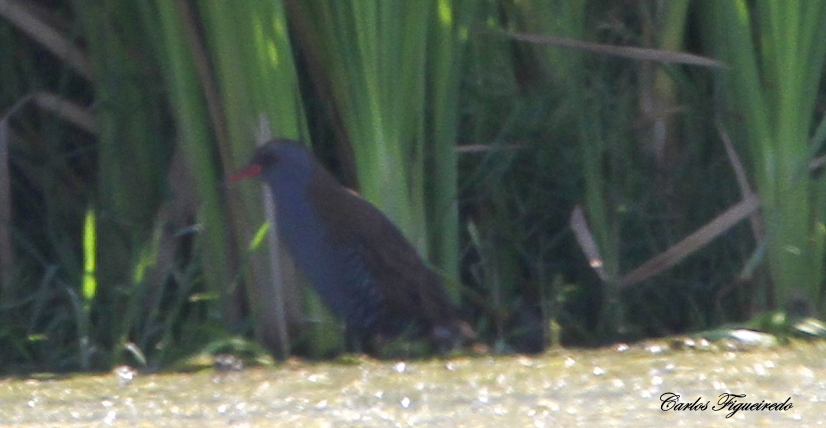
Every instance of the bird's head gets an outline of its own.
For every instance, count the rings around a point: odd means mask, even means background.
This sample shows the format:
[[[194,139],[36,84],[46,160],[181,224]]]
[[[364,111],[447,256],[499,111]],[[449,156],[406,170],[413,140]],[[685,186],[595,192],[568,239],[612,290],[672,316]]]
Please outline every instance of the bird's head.
[[[247,166],[230,177],[228,181],[232,182],[247,178],[259,176],[272,186],[282,183],[288,183],[303,184],[309,181],[313,173],[313,167],[314,163],[312,155],[302,143],[286,139],[274,139],[257,148]]]

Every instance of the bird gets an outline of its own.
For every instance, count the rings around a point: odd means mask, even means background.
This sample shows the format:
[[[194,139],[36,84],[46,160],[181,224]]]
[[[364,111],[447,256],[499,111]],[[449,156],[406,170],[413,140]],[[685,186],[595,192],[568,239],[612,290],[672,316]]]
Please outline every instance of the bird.
[[[319,163],[302,142],[278,137],[258,147],[253,154],[249,164],[228,179],[232,182],[256,176],[267,184],[275,201],[277,230],[281,239],[325,305],[344,325],[345,350],[356,353],[373,352],[376,345],[409,332],[418,337],[426,337],[441,351],[454,349],[476,336],[470,325],[461,318],[444,289],[440,275],[427,266],[416,250],[386,215],[356,192],[344,186]]]

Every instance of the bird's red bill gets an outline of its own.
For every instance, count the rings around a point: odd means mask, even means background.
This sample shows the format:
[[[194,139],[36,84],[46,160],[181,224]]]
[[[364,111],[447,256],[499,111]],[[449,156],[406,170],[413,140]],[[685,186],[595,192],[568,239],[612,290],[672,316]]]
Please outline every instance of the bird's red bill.
[[[235,173],[229,177],[229,181],[233,182],[252,177],[254,177],[260,174],[262,170],[261,165],[254,164],[242,170]]]

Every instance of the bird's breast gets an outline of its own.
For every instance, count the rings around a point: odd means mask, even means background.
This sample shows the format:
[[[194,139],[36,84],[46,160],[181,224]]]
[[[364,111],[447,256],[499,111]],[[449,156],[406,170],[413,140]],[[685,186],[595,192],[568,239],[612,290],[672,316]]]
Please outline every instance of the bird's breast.
[[[285,244],[301,270],[310,281],[325,303],[338,317],[345,317],[348,311],[348,284],[346,248],[331,239],[329,227],[309,199],[306,193],[291,189],[273,189],[276,209],[276,220],[279,237]]]

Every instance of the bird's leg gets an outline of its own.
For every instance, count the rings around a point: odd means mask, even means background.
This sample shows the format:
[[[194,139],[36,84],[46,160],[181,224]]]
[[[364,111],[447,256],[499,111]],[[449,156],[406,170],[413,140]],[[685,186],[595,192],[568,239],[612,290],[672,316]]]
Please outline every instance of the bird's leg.
[[[369,335],[365,334],[365,331],[352,323],[346,321],[345,326],[345,349],[347,353],[362,354],[366,351],[367,340],[369,339]]]

